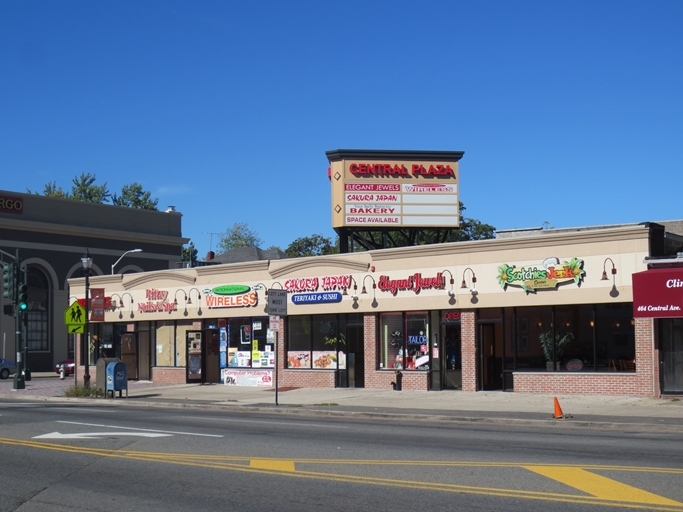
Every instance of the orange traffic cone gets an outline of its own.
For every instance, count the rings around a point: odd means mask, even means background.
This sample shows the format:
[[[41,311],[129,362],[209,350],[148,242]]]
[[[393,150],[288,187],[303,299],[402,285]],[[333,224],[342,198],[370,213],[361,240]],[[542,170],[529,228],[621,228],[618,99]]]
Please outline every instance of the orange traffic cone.
[[[553,419],[562,419],[565,417],[559,403],[558,399],[554,396],[554,412]]]

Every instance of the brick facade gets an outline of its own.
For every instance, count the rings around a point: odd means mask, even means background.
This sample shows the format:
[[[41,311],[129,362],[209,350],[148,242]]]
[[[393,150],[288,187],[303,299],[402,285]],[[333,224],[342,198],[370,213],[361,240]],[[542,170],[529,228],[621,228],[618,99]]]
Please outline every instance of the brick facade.
[[[635,318],[635,333],[636,373],[619,373],[611,372],[589,373],[549,372],[514,372],[514,391],[526,393],[599,395],[619,395],[657,397],[661,396],[659,381],[658,361],[659,355],[653,344],[654,335],[653,328],[654,323],[652,318]]]

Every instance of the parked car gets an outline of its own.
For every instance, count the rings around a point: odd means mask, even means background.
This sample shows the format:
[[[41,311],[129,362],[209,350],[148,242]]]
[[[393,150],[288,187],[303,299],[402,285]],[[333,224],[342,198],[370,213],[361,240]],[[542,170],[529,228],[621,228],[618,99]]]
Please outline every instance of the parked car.
[[[11,375],[16,373],[16,367],[15,362],[7,359],[0,358],[0,379],[7,379]]]
[[[55,369],[56,373],[60,375],[60,370],[63,365],[65,370],[65,375],[73,375],[75,366],[73,359],[67,359],[61,361],[56,364]]]

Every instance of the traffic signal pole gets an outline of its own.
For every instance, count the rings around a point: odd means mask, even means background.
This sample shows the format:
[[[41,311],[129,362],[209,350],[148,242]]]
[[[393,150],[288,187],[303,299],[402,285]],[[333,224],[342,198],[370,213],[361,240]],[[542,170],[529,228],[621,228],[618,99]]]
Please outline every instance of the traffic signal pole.
[[[17,302],[16,313],[20,320],[21,340],[23,351],[23,360],[22,358],[24,377],[24,381],[31,381],[31,375],[28,363],[28,276],[28,272],[26,268],[21,271],[21,278],[18,282],[17,291]]]
[[[13,389],[25,389],[25,362],[26,352],[22,350],[22,337],[23,339],[22,319],[17,307],[17,301],[19,290],[19,281],[18,277],[20,273],[19,264],[20,266],[19,251],[17,248],[14,257],[10,254],[0,250],[0,252],[15,261],[2,264],[3,281],[2,285],[3,289],[3,296],[11,304],[15,323],[15,346],[16,358],[15,360],[17,369],[14,378]]]

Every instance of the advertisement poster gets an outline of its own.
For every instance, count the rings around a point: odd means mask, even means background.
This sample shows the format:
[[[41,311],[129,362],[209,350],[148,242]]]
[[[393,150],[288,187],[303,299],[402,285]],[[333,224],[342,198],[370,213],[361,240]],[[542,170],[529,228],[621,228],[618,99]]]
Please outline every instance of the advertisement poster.
[[[231,347],[227,349],[227,353],[228,365],[230,367],[238,367],[237,349],[233,347]]]
[[[220,359],[220,368],[225,368],[227,365],[227,331],[226,327],[221,327],[219,331],[219,337]]]
[[[225,385],[232,386],[257,387],[272,387],[272,371],[256,370],[239,370],[225,369],[221,371],[221,379]]]
[[[306,351],[289,351],[287,354],[288,361],[287,368],[311,368],[311,363],[310,352]]]
[[[338,356],[334,351],[313,351],[313,368],[318,369],[336,369]]]

